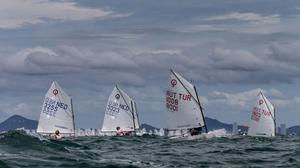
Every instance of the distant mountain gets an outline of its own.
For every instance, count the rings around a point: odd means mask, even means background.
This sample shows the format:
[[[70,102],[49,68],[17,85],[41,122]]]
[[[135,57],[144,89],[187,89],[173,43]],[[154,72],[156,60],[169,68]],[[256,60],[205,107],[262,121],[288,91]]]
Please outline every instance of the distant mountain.
[[[223,128],[227,130],[228,131],[232,131],[232,124],[223,123],[215,119],[210,118],[206,117],[205,116],[205,120],[207,127],[208,131],[216,130],[217,129],[221,129]]]
[[[205,118],[206,123],[208,130],[208,131],[217,130],[215,129],[220,129],[224,128],[227,132],[232,132],[232,124],[229,124],[218,121],[218,120],[206,117]],[[142,130],[144,127],[148,133],[149,131],[150,130],[155,131],[153,130],[158,129],[160,129],[147,124],[143,124],[140,126]],[[247,131],[247,127],[243,126],[238,126],[238,129],[242,130],[241,131],[241,132],[245,132]]]
[[[18,115],[14,115],[6,120],[0,124],[0,132],[3,131],[14,130],[18,128],[32,129],[36,129],[38,124],[38,122],[37,121],[28,119]],[[206,117],[205,120],[207,125],[208,131],[210,131],[218,129],[222,129],[222,128],[226,129],[227,132],[232,132],[232,124],[229,124],[218,121],[218,120]],[[293,126],[295,127],[291,127],[288,129],[288,133],[291,133],[300,134],[300,126]],[[160,129],[147,124],[143,124],[140,126],[142,130],[144,127],[148,133],[149,129],[150,130]],[[247,131],[247,127],[243,126],[238,126],[238,130],[239,128],[242,132],[246,132]]]
[[[36,129],[38,124],[38,122],[37,121],[28,119],[18,115],[13,115],[13,116],[4,121],[5,122],[0,123],[0,132],[5,131],[14,130],[18,128],[32,129]]]
[[[287,130],[287,134],[293,134],[300,135],[300,125],[296,125],[296,126],[289,127]]]
[[[232,132],[232,124],[229,124],[218,121],[218,120],[206,117],[205,118],[206,123],[208,130],[208,131],[217,130],[215,129],[220,129],[224,128],[227,132]],[[240,126],[239,124],[238,129],[242,130],[240,131],[242,132],[247,132],[248,128],[244,126]]]
[[[146,131],[149,132],[151,130],[153,131],[156,130],[160,129],[147,124],[141,124],[140,129],[144,129],[144,127]]]

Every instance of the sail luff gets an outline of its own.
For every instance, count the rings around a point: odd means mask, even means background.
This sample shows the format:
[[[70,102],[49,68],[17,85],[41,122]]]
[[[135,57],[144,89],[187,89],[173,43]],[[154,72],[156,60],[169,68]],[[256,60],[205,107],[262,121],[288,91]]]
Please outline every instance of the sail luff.
[[[196,96],[198,100],[198,104],[201,112],[201,116],[203,120],[205,128],[206,133],[208,133],[207,127],[203,112],[203,109],[201,105],[200,100],[198,96],[198,93],[196,89],[196,86],[194,86],[194,91],[195,89]]]
[[[265,95],[261,92],[259,93],[261,94],[263,99],[266,104],[267,108],[270,112],[273,112],[270,110],[269,103],[268,102],[270,101],[267,102]],[[275,121],[275,118],[272,113],[271,114],[271,116],[274,121]],[[271,105],[273,106],[272,103]],[[274,112],[274,114],[275,114],[275,113]]]
[[[263,99],[266,104],[268,111],[271,112],[271,117],[272,117],[274,124],[274,135],[276,135],[276,129],[275,114],[275,109],[271,102],[267,101],[267,99],[263,93],[261,92],[259,93],[262,95]],[[271,111],[269,105],[269,103],[272,105],[274,110],[273,110]],[[273,117],[272,111],[273,111],[274,115]]]
[[[187,92],[191,95],[195,102],[196,101],[198,103],[199,103],[192,93],[190,93],[190,92],[183,83],[174,71],[171,69],[171,71],[173,74],[181,84]],[[200,107],[202,108],[201,105]]]
[[[116,86],[116,87],[122,98],[125,103],[128,107],[130,107],[132,106],[129,106],[125,98],[124,97],[123,92],[119,89],[117,85]],[[134,114],[132,113],[132,109],[130,108],[129,108],[130,112],[130,115]]]

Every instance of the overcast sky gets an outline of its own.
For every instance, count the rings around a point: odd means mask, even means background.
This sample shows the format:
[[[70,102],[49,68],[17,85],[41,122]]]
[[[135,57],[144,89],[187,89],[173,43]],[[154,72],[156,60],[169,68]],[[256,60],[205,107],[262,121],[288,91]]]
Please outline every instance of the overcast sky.
[[[14,114],[18,114],[33,119],[38,120],[44,97],[53,80],[56,80],[67,93],[72,96],[75,108],[77,127],[89,127],[100,128],[102,121],[107,99],[116,83],[121,88],[136,99],[141,123],[148,123],[158,127],[165,127],[165,93],[170,67],[195,84],[201,97],[205,115],[229,123],[236,122],[247,126],[258,90],[263,91],[276,108],[277,123],[285,123],[289,126],[300,124],[300,15],[300,0],[202,0],[124,0],[120,1],[84,0],[75,1],[59,0],[11,0],[0,1],[0,122]]]

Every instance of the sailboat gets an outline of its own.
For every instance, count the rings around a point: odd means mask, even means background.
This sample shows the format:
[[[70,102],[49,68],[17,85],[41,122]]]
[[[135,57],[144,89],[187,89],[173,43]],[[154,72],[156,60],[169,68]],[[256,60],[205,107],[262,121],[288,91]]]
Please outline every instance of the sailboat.
[[[180,75],[172,70],[171,69],[171,74],[168,83],[168,88],[166,92],[166,116],[167,120],[166,122],[167,126],[166,130],[169,136],[191,136],[200,134],[205,131],[207,134],[207,129],[203,113],[203,111],[198,95],[195,85],[192,84]],[[205,127],[205,130],[201,129]]]
[[[74,117],[73,106],[71,97],[66,94],[56,81],[54,81],[45,96],[44,101],[40,115],[40,117],[37,129],[37,133],[44,135],[54,134],[57,130],[63,135],[66,136],[75,136],[75,126]]]
[[[115,135],[119,133],[121,133],[124,135],[135,135],[140,126],[139,121],[137,110],[136,103],[132,98],[117,86],[115,86],[108,100],[105,113],[102,127],[101,131],[106,135]]]
[[[276,131],[275,113],[275,109],[274,107],[271,103],[265,96],[262,92],[259,92],[251,117],[248,130],[248,136],[273,137],[274,135],[275,137]]]

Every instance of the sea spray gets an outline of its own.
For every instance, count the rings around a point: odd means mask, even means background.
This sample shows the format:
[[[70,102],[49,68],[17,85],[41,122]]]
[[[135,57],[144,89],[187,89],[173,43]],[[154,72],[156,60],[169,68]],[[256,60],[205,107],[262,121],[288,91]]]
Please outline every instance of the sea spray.
[[[227,137],[232,135],[230,134],[228,134],[225,129],[218,129],[216,130],[210,131],[206,134],[204,134],[205,136],[205,138],[209,138],[222,137]]]

